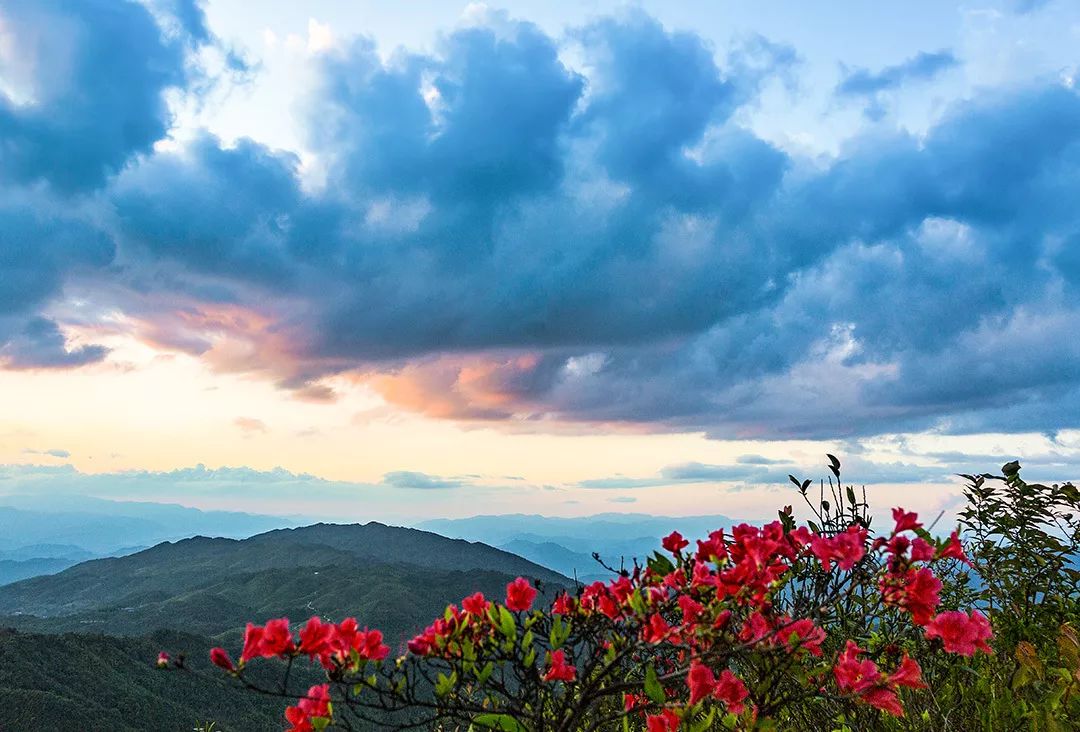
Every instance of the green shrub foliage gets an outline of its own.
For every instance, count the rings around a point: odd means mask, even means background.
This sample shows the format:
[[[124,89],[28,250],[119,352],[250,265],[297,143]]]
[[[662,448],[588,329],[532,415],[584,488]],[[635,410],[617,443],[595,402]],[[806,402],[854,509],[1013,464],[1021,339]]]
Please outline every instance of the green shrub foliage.
[[[239,654],[215,647],[210,659],[237,687],[290,700],[284,722],[294,732],[325,729],[412,728],[509,731],[644,730],[651,732],[718,730],[1071,730],[1080,718],[1080,493],[1074,485],[1026,483],[1016,462],[1005,465],[1000,475],[965,475],[964,502],[955,531],[923,524],[916,515],[895,507],[884,527],[872,514],[864,491],[842,484],[839,460],[829,455],[829,482],[791,479],[812,517],[800,526],[790,505],[772,523],[721,528],[693,543],[673,532],[647,562],[612,571],[612,578],[544,599],[533,581],[518,577],[496,601],[478,592],[453,605],[402,648],[390,649],[380,632],[347,618],[337,623],[314,617],[299,627],[282,618],[248,626]],[[189,674],[197,673],[163,653],[159,667]],[[267,670],[277,665],[279,678],[267,683]],[[325,678],[312,686],[308,681],[313,669]]]

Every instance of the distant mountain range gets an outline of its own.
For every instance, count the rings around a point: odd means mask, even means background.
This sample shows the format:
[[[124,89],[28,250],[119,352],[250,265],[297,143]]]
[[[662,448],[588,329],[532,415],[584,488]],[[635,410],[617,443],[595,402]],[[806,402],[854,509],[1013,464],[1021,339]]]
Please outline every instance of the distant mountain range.
[[[640,559],[660,548],[661,539],[675,529],[688,538],[702,538],[715,529],[728,528],[740,521],[721,515],[709,515],[690,517],[669,517],[644,514],[606,513],[586,517],[564,518],[522,514],[481,516],[459,519],[439,519],[420,522],[418,526],[445,536],[473,540],[495,545],[581,581],[612,576],[592,556],[594,551],[610,566],[631,565],[635,557]]]
[[[241,538],[276,528],[295,526],[302,522],[294,519],[237,512],[205,511],[172,504],[104,500],[82,496],[51,496],[47,502],[39,496],[0,496],[0,551],[18,550],[34,545],[70,545],[95,555],[123,552],[129,548],[150,546],[161,542],[199,535]]]
[[[54,496],[47,502],[36,496],[0,496],[0,585],[36,576],[55,573],[88,559],[129,554],[161,542],[199,535],[222,536],[240,538],[280,527],[296,526],[298,521],[286,518],[233,512],[204,511],[170,504],[112,501],[80,496]]]

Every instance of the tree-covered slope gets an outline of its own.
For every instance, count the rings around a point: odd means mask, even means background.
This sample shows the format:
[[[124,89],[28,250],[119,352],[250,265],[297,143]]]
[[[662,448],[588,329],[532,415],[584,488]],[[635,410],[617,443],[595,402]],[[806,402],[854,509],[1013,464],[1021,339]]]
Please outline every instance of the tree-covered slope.
[[[369,607],[377,612],[381,604],[415,602],[421,605],[457,599],[474,584],[491,592],[508,576],[524,575],[557,584],[568,584],[567,578],[517,556],[483,544],[447,539],[431,533],[370,523],[366,525],[316,525],[302,529],[273,531],[243,540],[196,538],[160,545],[129,556],[88,561],[54,575],[38,577],[0,587],[0,615],[28,615],[46,617],[77,616],[88,621],[99,619],[117,632],[143,632],[155,628],[154,613],[174,627],[177,610],[201,632],[216,633],[228,629],[240,612],[318,612],[329,615]]]
[[[281,729],[281,700],[247,693],[228,685],[205,661],[210,640],[174,632],[159,632],[144,638],[124,638],[84,634],[40,635],[0,630],[0,730],[75,732],[140,732],[148,729],[163,732],[190,732],[196,723],[213,720],[222,732]],[[156,669],[151,665],[160,648],[188,648],[193,669],[206,675]]]

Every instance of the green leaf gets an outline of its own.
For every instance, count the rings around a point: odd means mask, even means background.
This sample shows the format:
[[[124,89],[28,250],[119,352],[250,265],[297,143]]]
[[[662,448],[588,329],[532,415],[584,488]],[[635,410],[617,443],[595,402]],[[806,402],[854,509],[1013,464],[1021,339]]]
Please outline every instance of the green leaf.
[[[696,719],[692,721],[689,727],[690,732],[706,732],[711,729],[713,724],[716,713],[716,707],[712,707],[707,715],[700,716]]]
[[[566,637],[563,633],[563,628],[564,624],[560,615],[555,615],[549,635],[549,643],[552,650],[558,650],[562,645]]]
[[[534,640],[534,635],[530,629],[523,635],[521,643],[522,647],[527,648],[532,647]]]
[[[494,669],[494,665],[492,661],[489,661],[482,669],[477,672],[477,681],[482,685],[489,679],[492,674]]]
[[[505,607],[500,605],[498,611],[499,615],[498,622],[498,626],[500,631],[505,637],[510,638],[515,637],[516,631],[514,618],[510,611]]]
[[[511,715],[498,713],[481,714],[473,718],[472,723],[488,730],[498,730],[502,732],[528,732],[527,728]]]
[[[452,689],[456,683],[457,678],[456,671],[448,676],[440,672],[438,675],[435,687],[436,695],[440,697],[446,696]]]
[[[317,731],[325,730],[332,720],[328,717],[311,717],[310,721],[312,728]]]
[[[647,697],[656,704],[662,704],[667,700],[662,686],[659,681],[654,667],[651,664],[646,667],[646,671],[644,683],[644,690]]]
[[[647,563],[649,568],[655,573],[661,576],[665,576],[674,570],[675,568],[671,560],[658,552],[654,552],[653,557],[650,557]]]

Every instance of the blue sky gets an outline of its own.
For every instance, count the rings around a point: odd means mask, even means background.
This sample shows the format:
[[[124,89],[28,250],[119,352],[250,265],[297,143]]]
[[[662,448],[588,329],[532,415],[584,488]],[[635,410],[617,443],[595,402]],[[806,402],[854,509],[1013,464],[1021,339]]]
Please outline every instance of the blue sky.
[[[171,474],[201,463],[269,475],[273,467],[373,490],[381,511],[406,511],[417,491],[444,496],[424,510],[461,515],[479,503],[576,512],[641,501],[636,508],[765,510],[775,499],[767,488],[780,474],[739,460],[755,454],[810,469],[824,450],[846,450],[870,482],[898,486],[917,478],[947,495],[949,465],[1027,456],[1067,472],[1080,461],[1080,314],[1074,293],[1080,277],[1080,41],[1080,11],[1070,2],[779,3],[265,3],[257,14],[239,0],[17,2],[0,8],[0,388],[10,407],[0,423],[0,457],[12,464],[66,465],[79,476]]]

